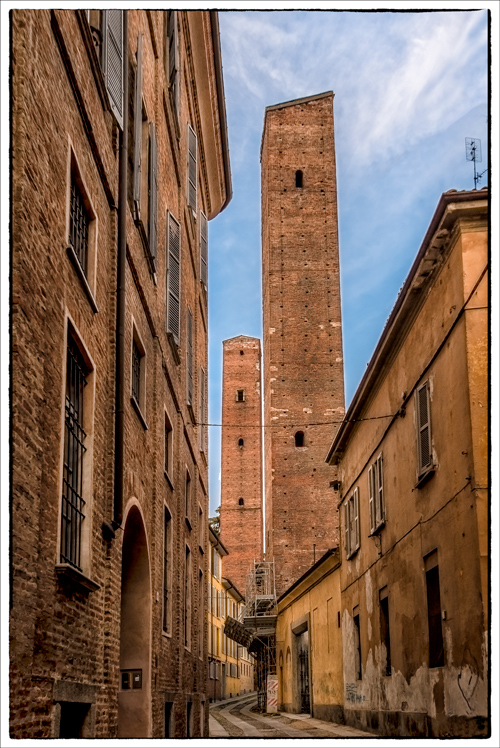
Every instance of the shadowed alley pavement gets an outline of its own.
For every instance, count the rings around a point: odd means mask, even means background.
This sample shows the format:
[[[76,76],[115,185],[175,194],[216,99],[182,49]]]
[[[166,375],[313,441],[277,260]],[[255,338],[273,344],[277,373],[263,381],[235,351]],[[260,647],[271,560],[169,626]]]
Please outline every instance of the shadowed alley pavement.
[[[303,714],[290,714],[283,712],[275,714],[260,714],[251,710],[257,703],[257,694],[253,693],[224,701],[216,702],[210,705],[209,730],[210,737],[225,738],[243,738],[247,737],[266,738],[332,738],[336,737],[349,738],[374,738],[373,734],[341,724],[319,720]]]

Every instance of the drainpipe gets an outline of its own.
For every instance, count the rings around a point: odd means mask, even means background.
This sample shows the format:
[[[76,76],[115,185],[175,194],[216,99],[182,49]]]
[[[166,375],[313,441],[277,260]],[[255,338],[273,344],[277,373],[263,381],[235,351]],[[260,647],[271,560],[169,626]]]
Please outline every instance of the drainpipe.
[[[117,300],[115,337],[116,341],[115,376],[115,447],[113,520],[103,525],[103,533],[106,539],[110,540],[115,537],[115,532],[121,525],[123,514],[124,450],[124,394],[125,348],[125,281],[126,259],[127,179],[128,161],[128,123],[129,119],[128,100],[128,14],[125,9],[123,17],[123,36],[124,40],[123,63],[123,128],[120,132],[119,147],[118,233],[117,242],[117,283],[116,294]]]

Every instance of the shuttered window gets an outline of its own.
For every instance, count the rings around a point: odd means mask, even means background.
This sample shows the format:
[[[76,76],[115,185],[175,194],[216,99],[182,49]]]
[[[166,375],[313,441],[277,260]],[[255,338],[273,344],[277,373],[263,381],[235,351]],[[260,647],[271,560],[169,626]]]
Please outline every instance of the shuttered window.
[[[123,53],[124,45],[123,22],[124,10],[103,10],[104,16],[103,20],[104,32],[104,73],[106,89],[108,94],[111,109],[115,116],[120,127],[123,128],[124,93],[123,86]]]
[[[176,343],[179,344],[180,334],[180,225],[169,212],[168,214],[168,246],[167,250],[168,256],[167,281],[167,332],[171,333]]]
[[[142,93],[142,79],[143,75],[142,66],[142,53],[143,37],[141,33],[138,37],[137,50],[137,66],[135,84],[134,109],[134,172],[133,191],[134,213],[136,220],[140,220],[141,214],[141,171],[143,144],[142,139],[143,116]]]
[[[200,275],[202,283],[207,287],[208,285],[208,222],[206,217],[203,212],[200,212]]]
[[[418,471],[420,475],[432,467],[432,455],[430,414],[429,387],[429,383],[425,382],[422,386],[417,389],[416,399],[417,413],[418,445]]]
[[[154,122],[149,124],[149,166],[148,185],[149,189],[148,200],[148,229],[149,251],[154,270],[156,272],[156,260],[157,254],[156,247],[157,225],[157,151],[156,130]]]
[[[177,11],[170,9],[167,13],[167,44],[165,65],[170,93],[171,104],[175,115],[178,119],[179,113],[179,49],[177,19]]]
[[[359,489],[355,488],[352,495],[347,501],[345,505],[345,525],[346,553],[348,559],[360,548],[360,534],[359,511]]]
[[[207,424],[208,418],[208,385],[206,371],[202,368],[200,368],[200,395],[199,418],[199,450],[207,455],[208,445],[208,441],[207,437],[208,433],[208,428]]]
[[[193,129],[188,124],[188,163],[187,167],[188,175],[188,183],[187,187],[188,193],[187,197],[189,206],[195,214],[197,210],[197,137]]]
[[[186,367],[187,389],[187,403],[191,408],[193,405],[193,318],[189,307],[187,310],[187,321],[186,334],[187,338],[186,351]]]
[[[383,457],[380,453],[375,462],[369,467],[368,474],[369,496],[370,524],[370,529],[371,533],[376,532],[385,523],[385,510],[383,480]]]

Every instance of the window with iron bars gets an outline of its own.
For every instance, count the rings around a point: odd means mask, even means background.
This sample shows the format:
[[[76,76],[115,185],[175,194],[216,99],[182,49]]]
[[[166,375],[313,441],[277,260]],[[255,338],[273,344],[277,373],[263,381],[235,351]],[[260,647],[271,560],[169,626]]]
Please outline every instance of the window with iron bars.
[[[77,257],[85,276],[87,276],[88,267],[88,253],[90,217],[86,208],[81,191],[73,175],[71,182],[70,221],[70,232],[69,241]]]
[[[72,336],[68,338],[66,384],[64,458],[60,557],[62,563],[68,563],[81,571],[81,548],[82,526],[85,516],[85,501],[83,497],[83,463],[86,450],[85,443],[86,434],[83,428],[83,411],[84,389],[86,387],[89,370]]]
[[[134,338],[133,342],[132,353],[132,394],[138,405],[140,405],[140,399],[141,391],[140,393],[141,367],[141,362],[142,356],[137,343]]]

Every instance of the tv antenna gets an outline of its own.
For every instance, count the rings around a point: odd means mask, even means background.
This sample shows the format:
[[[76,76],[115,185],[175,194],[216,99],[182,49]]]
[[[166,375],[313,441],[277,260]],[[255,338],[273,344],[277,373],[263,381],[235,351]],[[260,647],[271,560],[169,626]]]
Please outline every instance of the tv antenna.
[[[483,170],[480,174],[476,171],[476,163],[480,163],[482,161],[481,146],[481,140],[477,138],[470,138],[466,137],[465,141],[466,149],[466,159],[473,162],[474,166],[474,189],[477,189],[477,184],[481,179],[488,169]]]

